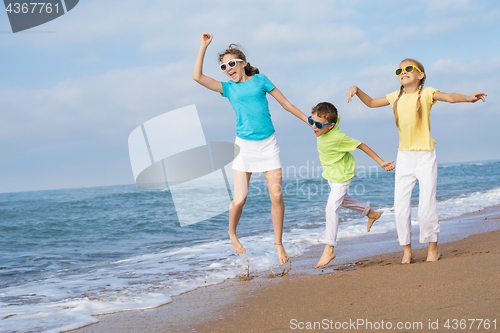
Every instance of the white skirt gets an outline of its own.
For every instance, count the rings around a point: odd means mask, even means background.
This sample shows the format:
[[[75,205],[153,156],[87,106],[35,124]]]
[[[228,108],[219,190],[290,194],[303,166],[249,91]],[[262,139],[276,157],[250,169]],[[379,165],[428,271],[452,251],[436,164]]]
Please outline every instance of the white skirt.
[[[236,137],[235,143],[239,148],[239,153],[233,161],[232,168],[234,170],[245,172],[264,172],[281,168],[282,166],[279,154],[280,150],[274,133],[269,137],[262,140],[247,140]]]

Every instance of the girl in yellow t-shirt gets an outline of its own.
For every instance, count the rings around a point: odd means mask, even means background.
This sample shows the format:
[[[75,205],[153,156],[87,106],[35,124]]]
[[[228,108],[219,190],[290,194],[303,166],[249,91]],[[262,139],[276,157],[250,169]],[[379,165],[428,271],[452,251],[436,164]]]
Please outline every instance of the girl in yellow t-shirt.
[[[404,251],[402,263],[410,263],[412,259],[411,240],[411,196],[412,190],[417,180],[419,181],[419,199],[418,218],[420,226],[420,243],[429,242],[427,261],[437,261],[440,257],[437,245],[439,226],[436,199],[437,175],[437,165],[435,143],[430,134],[430,109],[438,101],[443,101],[451,103],[485,101],[486,94],[477,92],[469,96],[453,93],[444,93],[429,87],[424,88],[426,77],[423,65],[416,60],[407,58],[403,60],[395,71],[401,85],[399,90],[380,98],[373,99],[356,86],[351,87],[347,93],[347,103],[351,101],[356,94],[365,105],[372,108],[392,105],[400,139],[396,165],[394,206],[397,231],[399,241]]]

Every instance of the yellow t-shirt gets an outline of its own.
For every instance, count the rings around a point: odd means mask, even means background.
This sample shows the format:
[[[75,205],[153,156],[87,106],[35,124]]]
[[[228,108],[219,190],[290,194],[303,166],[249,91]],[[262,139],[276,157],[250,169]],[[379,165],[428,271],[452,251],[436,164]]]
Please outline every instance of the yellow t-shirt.
[[[434,150],[435,142],[430,133],[431,128],[430,117],[430,112],[432,107],[437,101],[433,98],[434,92],[439,91],[430,87],[425,87],[421,93],[421,108],[422,116],[419,126],[417,126],[417,105],[418,91],[414,93],[410,94],[403,93],[398,102],[397,106],[397,110],[399,125],[399,150]],[[399,93],[399,90],[385,96],[392,107]]]

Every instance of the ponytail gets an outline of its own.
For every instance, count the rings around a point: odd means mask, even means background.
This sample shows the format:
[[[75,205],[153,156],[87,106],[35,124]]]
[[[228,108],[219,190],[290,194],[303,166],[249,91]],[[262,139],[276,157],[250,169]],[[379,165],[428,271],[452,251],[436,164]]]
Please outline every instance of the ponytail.
[[[255,74],[259,74],[259,69],[255,67],[252,67],[249,62],[247,62],[244,68],[246,76],[253,76]]]
[[[393,110],[395,118],[395,122],[398,129],[399,129],[399,120],[397,110],[397,105],[400,98],[404,92],[404,88],[403,85],[401,85],[398,97],[396,99],[393,105]]]
[[[421,81],[419,87],[417,101],[417,127],[421,125],[422,119],[421,100],[421,93],[423,89],[426,77],[424,75],[424,77]]]

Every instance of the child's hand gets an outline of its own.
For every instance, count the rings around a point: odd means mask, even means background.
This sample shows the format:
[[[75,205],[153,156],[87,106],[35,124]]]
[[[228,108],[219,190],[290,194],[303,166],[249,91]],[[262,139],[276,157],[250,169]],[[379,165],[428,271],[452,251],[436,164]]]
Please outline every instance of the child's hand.
[[[485,100],[484,96],[488,96],[485,94],[480,92],[476,92],[467,98],[468,102],[474,103],[481,99],[484,103],[485,101]]]
[[[210,44],[213,38],[213,34],[203,33],[201,37],[201,44],[207,46]]]
[[[347,103],[348,103],[352,101],[352,96],[353,98],[354,94],[355,96],[358,90],[358,88],[357,86],[353,86],[348,90],[347,95]]]
[[[389,171],[393,170],[396,167],[391,163],[394,163],[394,161],[383,161],[380,165],[384,170]]]

